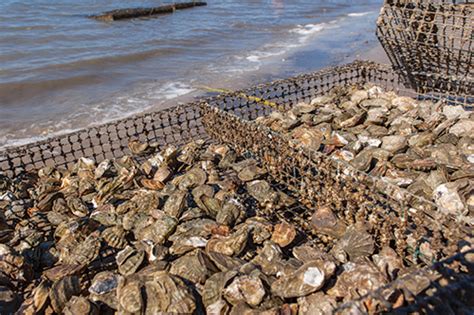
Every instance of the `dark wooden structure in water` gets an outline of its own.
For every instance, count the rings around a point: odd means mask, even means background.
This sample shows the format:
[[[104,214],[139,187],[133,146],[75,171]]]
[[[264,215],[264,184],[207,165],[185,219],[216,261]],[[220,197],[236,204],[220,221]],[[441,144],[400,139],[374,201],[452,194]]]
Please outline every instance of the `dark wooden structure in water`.
[[[169,14],[173,13],[178,10],[186,9],[201,6],[205,6],[208,4],[205,2],[194,2],[190,2],[178,3],[156,7],[148,8],[134,8],[120,9],[109,11],[103,13],[98,15],[93,15],[89,17],[92,18],[103,21],[112,21],[152,16],[164,14]]]

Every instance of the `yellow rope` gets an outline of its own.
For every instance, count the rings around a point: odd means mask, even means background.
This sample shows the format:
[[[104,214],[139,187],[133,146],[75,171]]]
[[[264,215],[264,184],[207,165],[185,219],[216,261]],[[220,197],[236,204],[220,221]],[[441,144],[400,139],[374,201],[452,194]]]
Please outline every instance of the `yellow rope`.
[[[246,95],[245,93],[240,92],[238,95],[253,101],[263,104],[267,106],[273,107],[278,110],[279,106],[279,105],[275,103],[258,97]],[[224,93],[228,94],[229,93],[235,93],[231,90],[219,88],[214,88],[206,86],[199,86],[197,88],[209,91],[209,92]]]

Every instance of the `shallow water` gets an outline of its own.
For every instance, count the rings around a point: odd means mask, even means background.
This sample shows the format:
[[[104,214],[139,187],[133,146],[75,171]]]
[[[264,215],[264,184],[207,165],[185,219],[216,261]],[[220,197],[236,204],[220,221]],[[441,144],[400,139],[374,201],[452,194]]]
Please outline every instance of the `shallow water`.
[[[173,1],[129,0],[1,0],[0,5],[0,147],[33,141],[49,135],[62,133],[139,112],[172,105],[203,94],[202,86],[237,88],[302,72],[308,72],[342,60],[367,46],[367,41],[374,42],[375,21],[382,1],[304,0],[208,0],[208,6],[179,11],[174,14],[145,19],[136,19],[109,23],[88,19],[87,15],[118,8],[155,6]]]

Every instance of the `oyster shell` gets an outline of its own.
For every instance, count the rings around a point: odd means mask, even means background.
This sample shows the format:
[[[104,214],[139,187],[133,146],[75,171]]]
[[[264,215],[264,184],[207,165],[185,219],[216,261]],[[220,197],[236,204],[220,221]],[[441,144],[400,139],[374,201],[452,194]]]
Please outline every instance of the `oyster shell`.
[[[203,303],[206,308],[210,307],[215,304],[218,303],[221,308],[222,306],[222,296],[223,290],[232,279],[237,275],[237,271],[228,271],[226,272],[219,272],[214,274],[207,279],[204,285],[202,292],[202,299]]]
[[[118,253],[116,259],[119,273],[125,276],[130,275],[134,273],[139,269],[143,262],[145,257],[145,251],[137,250],[130,246],[126,246],[123,250]]]
[[[376,267],[368,263],[357,263],[349,262],[343,265],[343,271],[337,278],[335,285],[327,291],[327,294],[334,297],[344,298],[347,300],[353,299],[366,294],[371,291],[375,290],[388,282],[381,272],[378,271]]]
[[[187,193],[182,191],[178,191],[170,195],[165,204],[163,210],[168,214],[173,217],[177,218],[181,215],[183,210],[184,210],[186,203],[186,201]]]
[[[196,309],[196,300],[193,293],[189,287],[179,278],[170,274],[165,271],[158,271],[153,274],[152,280],[145,283],[145,293],[147,297],[147,301],[145,311],[148,314],[153,314],[161,312],[188,314],[193,313]],[[127,296],[127,292],[123,292],[123,296]],[[119,300],[122,294],[119,293]]]
[[[58,313],[62,312],[64,307],[71,297],[80,293],[80,286],[78,277],[74,276],[67,276],[53,284],[49,293],[49,296],[53,310]]]
[[[247,183],[247,190],[249,194],[253,197],[263,206],[270,206],[277,202],[278,194],[272,189],[270,185],[267,181],[260,180],[256,180],[251,182]]]
[[[188,280],[194,283],[200,283],[204,284],[206,282],[207,278],[217,271],[217,269],[214,265],[210,259],[202,250],[199,249],[194,252],[189,253],[177,259],[171,263],[170,273],[180,277]]]
[[[122,226],[115,225],[107,228],[101,233],[101,236],[109,246],[120,249],[126,247],[127,243],[126,237],[127,231],[124,230]]]
[[[313,214],[311,220],[311,225],[313,229],[316,233],[320,233],[329,235],[333,237],[340,238],[345,233],[346,229],[346,225],[340,220],[335,216],[330,207],[326,206],[318,208]]]
[[[343,262],[347,262],[346,255],[352,261],[360,257],[366,257],[370,255],[374,252],[375,246],[374,241],[371,235],[367,233],[364,227],[359,225],[353,225],[348,227],[342,238],[336,243],[332,250],[333,254],[339,261]]]
[[[227,237],[216,237],[209,240],[206,245],[206,252],[216,252],[224,254],[230,256],[239,255],[245,248],[248,242],[249,230],[245,225],[231,235]]]
[[[263,300],[266,294],[264,286],[260,278],[256,276],[250,275],[243,275],[235,278],[223,291],[223,295],[227,301],[229,301],[233,306],[241,302],[244,302],[252,306],[258,306]]]
[[[337,304],[336,299],[332,297],[326,295],[322,292],[315,292],[315,293],[302,297],[298,298],[298,315],[321,315],[332,314],[336,310]]]
[[[433,198],[438,206],[441,212],[454,215],[464,214],[467,210],[458,192],[458,184],[454,182],[455,183],[450,183],[442,184],[435,188],[433,192]]]
[[[105,271],[97,274],[93,279],[88,291],[90,294],[92,301],[100,301],[108,306],[113,309],[118,309],[118,302],[116,292],[118,286],[123,277],[113,272],[109,271]]]
[[[149,240],[156,244],[161,245],[165,243],[168,238],[172,235],[176,228],[178,224],[178,220],[174,217],[166,214],[162,214],[156,221],[148,226],[141,230],[137,231],[137,239],[144,240]]]
[[[272,293],[283,298],[290,298],[306,296],[322,288],[327,280],[329,278],[333,275],[336,269],[336,265],[332,262],[326,261],[313,261],[303,265],[290,275],[281,277],[271,284],[271,289]]]
[[[285,247],[292,243],[296,236],[296,230],[294,226],[288,223],[284,222],[283,221],[282,223],[275,225],[271,240],[277,244],[282,247]]]

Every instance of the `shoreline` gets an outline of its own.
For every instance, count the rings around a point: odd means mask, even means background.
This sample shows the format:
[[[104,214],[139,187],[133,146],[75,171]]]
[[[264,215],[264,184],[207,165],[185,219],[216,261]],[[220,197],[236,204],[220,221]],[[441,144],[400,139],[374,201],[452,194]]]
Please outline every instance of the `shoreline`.
[[[309,67],[308,71],[302,71],[287,75],[269,76],[262,80],[251,76],[245,80],[241,80],[233,82],[224,82],[223,85],[216,87],[236,91],[246,89],[261,84],[269,83],[277,80],[288,79],[299,75],[316,72],[326,68],[348,64],[356,60],[366,60],[380,63],[389,64],[390,62],[381,45],[377,42],[373,42],[361,47],[352,54],[341,58],[336,56],[331,60],[322,56],[318,56],[317,60],[321,65],[319,68]],[[5,151],[14,148],[16,148],[68,134],[94,127],[99,127],[106,124],[130,118],[139,115],[167,109],[177,106],[196,101],[213,95],[216,93],[207,92],[203,89],[193,91],[187,94],[170,99],[151,104],[146,108],[121,118],[107,120],[91,124],[85,127],[71,128],[57,132],[52,132],[47,135],[43,134],[36,135],[26,139],[18,140],[14,143],[0,146],[0,151]],[[305,58],[301,61],[304,65],[312,58],[311,54],[307,54]]]

